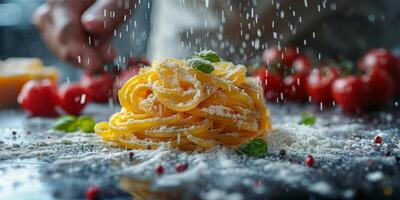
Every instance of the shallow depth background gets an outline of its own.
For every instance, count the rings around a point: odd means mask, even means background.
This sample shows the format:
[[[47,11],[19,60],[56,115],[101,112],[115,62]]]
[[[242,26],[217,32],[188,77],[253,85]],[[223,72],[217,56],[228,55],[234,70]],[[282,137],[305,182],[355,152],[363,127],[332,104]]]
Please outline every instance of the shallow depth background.
[[[45,0],[0,0],[0,59],[2,60],[11,57],[37,57],[42,59],[47,66],[57,66],[61,71],[60,81],[63,82],[68,78],[72,80],[76,80],[80,72],[69,65],[62,62],[50,52],[42,41],[38,32],[32,22],[32,16],[36,8],[42,4]],[[134,16],[131,20],[132,22],[136,21],[136,27],[130,26],[132,32],[129,34],[122,34],[122,38],[118,38],[114,42],[120,56],[129,56],[129,54],[138,55],[143,55],[146,51],[149,26],[151,4],[151,0],[142,0],[142,5],[149,5],[147,6],[141,6]],[[121,62],[124,59],[118,58]]]

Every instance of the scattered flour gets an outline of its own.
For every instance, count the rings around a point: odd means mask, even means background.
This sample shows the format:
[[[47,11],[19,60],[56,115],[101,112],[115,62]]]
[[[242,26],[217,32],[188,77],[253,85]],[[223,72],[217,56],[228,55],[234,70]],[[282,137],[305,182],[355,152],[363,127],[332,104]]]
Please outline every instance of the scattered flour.
[[[279,153],[279,151],[283,149],[290,154],[319,154],[328,156],[331,155],[341,155],[347,153],[363,156],[370,155],[376,152],[375,149],[376,145],[372,141],[363,139],[352,139],[351,137],[354,132],[354,127],[358,127],[357,125],[349,126],[346,129],[342,127],[340,131],[342,138],[327,137],[326,135],[338,131],[336,128],[324,129],[302,125],[285,123],[286,124],[276,124],[271,132],[266,137],[270,154],[271,153]]]
[[[161,187],[163,187],[178,186],[182,184],[189,183],[189,184],[194,182],[200,178],[208,172],[208,166],[206,163],[202,162],[187,170],[185,172],[179,173],[168,174],[159,178],[155,180],[155,185]]]
[[[221,188],[210,188],[199,191],[202,199],[245,199],[241,193],[229,192],[225,188],[234,187],[238,184],[242,184],[249,180],[253,181],[257,179],[282,183],[288,187],[305,186],[309,191],[324,195],[330,195],[341,191],[324,180],[313,179],[311,174],[315,173],[316,169],[307,167],[301,162],[305,155],[311,154],[317,159],[329,159],[334,160],[340,158],[344,155],[354,157],[353,162],[363,162],[376,159],[390,163],[394,163],[393,158],[381,158],[375,155],[377,151],[377,146],[367,139],[352,137],[354,133],[363,128],[358,124],[347,125],[340,128],[312,127],[290,123],[276,123],[272,131],[266,136],[269,153],[267,157],[255,159],[237,156],[232,150],[220,147],[205,152],[187,153],[162,147],[156,150],[127,150],[113,147],[103,143],[99,137],[93,134],[77,133],[73,134],[47,133],[51,138],[45,136],[34,140],[20,141],[16,139],[2,139],[0,145],[0,160],[8,160],[30,158],[44,159],[49,162],[45,172],[52,174],[56,177],[62,178],[67,174],[74,174],[86,167],[102,169],[105,163],[113,163],[113,170],[106,170],[104,176],[126,176],[152,180],[154,186],[161,188],[175,187],[194,184],[200,180],[212,180],[216,177],[239,177],[226,182],[221,179]],[[385,177],[380,170],[366,174],[367,180],[374,182],[381,180]],[[300,162],[292,162],[279,158],[279,153],[283,148],[289,156],[294,155],[300,157]],[[188,163],[188,169],[182,173],[177,173],[173,165],[179,162]],[[160,176],[154,173],[155,168],[161,164],[165,169],[165,174]],[[336,132],[342,133],[340,138],[329,137]],[[134,162],[129,162],[128,153],[132,153]],[[349,190],[343,190],[343,195],[349,194]],[[381,150],[390,147],[381,145]],[[254,187],[253,182],[250,181],[249,187]]]
[[[345,145],[344,141],[336,140],[324,137],[321,131],[304,125],[290,124],[279,124],[274,126],[273,131],[270,132],[266,137],[269,149],[269,152],[277,153],[283,149],[290,153],[325,153],[329,151],[337,151],[340,147]]]
[[[211,190],[202,194],[201,195],[202,199],[207,200],[223,200],[227,199],[232,200],[240,200],[245,199],[242,194],[238,193],[230,193],[230,194],[225,191],[216,189],[212,189],[214,190]]]
[[[382,180],[384,178],[384,174],[380,171],[377,171],[369,173],[368,172],[367,176],[366,176],[369,181],[376,182]]]
[[[309,189],[311,191],[324,195],[329,195],[333,193],[333,190],[331,184],[330,186],[327,182],[323,182],[321,181],[316,183],[315,183],[310,186]]]

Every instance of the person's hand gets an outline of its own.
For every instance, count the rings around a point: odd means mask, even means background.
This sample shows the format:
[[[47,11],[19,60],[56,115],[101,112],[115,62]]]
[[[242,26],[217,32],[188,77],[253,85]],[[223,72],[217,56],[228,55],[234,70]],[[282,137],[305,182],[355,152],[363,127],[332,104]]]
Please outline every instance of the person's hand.
[[[137,0],[48,0],[48,2],[37,9],[34,16],[34,22],[42,34],[42,37],[52,51],[61,59],[77,66],[82,67],[92,72],[97,69],[101,68],[102,64],[112,62],[116,55],[115,51],[111,46],[111,40],[114,35],[114,30],[125,21],[132,13]]]

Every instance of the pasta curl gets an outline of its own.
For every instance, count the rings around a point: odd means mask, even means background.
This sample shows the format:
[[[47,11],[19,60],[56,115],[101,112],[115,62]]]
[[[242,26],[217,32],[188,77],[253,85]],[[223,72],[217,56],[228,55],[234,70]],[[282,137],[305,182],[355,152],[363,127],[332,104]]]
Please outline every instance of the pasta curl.
[[[217,145],[236,146],[258,137],[262,137],[272,128],[269,113],[264,101],[264,97],[262,89],[254,79],[246,77],[246,67],[223,61],[212,63],[214,70],[209,74],[189,66],[189,61],[169,58],[163,58],[153,62],[151,67],[142,68],[139,74],[131,78],[119,91],[118,96],[122,107],[121,111],[111,116],[109,122],[102,122],[95,125],[95,132],[106,141],[111,142],[119,146],[132,149],[154,149],[164,144],[183,150],[209,149]]]

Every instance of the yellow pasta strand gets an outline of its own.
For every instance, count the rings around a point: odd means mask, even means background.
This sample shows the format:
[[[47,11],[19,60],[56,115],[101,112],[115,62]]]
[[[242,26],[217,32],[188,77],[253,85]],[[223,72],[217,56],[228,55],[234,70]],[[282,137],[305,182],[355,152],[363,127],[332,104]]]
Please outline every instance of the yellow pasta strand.
[[[243,65],[235,65],[229,62],[223,62],[213,63],[215,69],[211,74],[207,74],[188,66],[188,61],[169,58],[164,58],[154,61],[151,67],[141,69],[140,73],[128,81],[119,91],[118,96],[122,107],[121,111],[111,116],[109,122],[102,122],[95,125],[95,132],[106,141],[122,147],[133,149],[154,149],[164,144],[183,150],[209,149],[217,145],[236,146],[257,137],[263,137],[271,127],[270,115],[264,101],[263,91],[254,79],[245,77],[246,69]]]

